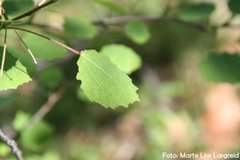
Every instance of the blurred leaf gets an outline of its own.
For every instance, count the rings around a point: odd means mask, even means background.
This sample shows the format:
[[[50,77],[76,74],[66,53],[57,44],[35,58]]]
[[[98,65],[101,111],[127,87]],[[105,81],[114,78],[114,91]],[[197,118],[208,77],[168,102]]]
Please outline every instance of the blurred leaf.
[[[126,11],[125,7],[120,5],[115,2],[117,1],[105,0],[98,0],[94,1],[101,5],[107,8],[111,11],[113,11],[117,13],[122,13],[120,14],[126,13]]]
[[[233,14],[239,14],[240,12],[240,1],[238,0],[228,0],[228,5],[230,9]]]
[[[82,143],[84,144],[80,143],[82,144],[71,144],[70,149],[69,147],[71,156],[72,160],[73,159],[92,160],[96,160],[101,159],[99,156],[99,150],[98,146],[94,145],[96,144]]]
[[[138,44],[143,44],[145,43],[150,39],[151,35],[149,30],[147,26],[142,21],[134,20],[129,22],[124,26],[124,30],[127,36],[133,41]]]
[[[40,58],[47,60],[52,60],[63,57],[68,52],[67,50],[48,40],[38,36],[31,34],[27,34],[22,37],[26,44],[27,44],[34,55],[35,57]],[[57,38],[53,37],[53,38],[58,40],[60,41],[62,41]],[[51,35],[50,37],[52,37]]]
[[[42,157],[41,160],[60,160],[61,159],[59,153],[57,152],[51,151],[46,152]]]
[[[30,129],[25,130],[21,133],[20,140],[22,146],[29,150],[33,151],[37,151],[41,150],[44,146],[45,143],[48,142],[49,139],[53,132],[53,128],[47,123],[42,121],[35,125]]]
[[[92,101],[99,103],[105,107],[115,108],[119,106],[123,106],[127,107],[129,104],[139,100],[138,96],[136,93],[137,88],[132,83],[130,78],[113,64],[107,56],[100,54],[93,50],[87,50],[83,52],[78,61],[79,72],[77,75],[77,79],[82,81],[81,87],[88,98]]]
[[[36,155],[33,155],[25,157],[26,160],[42,160],[41,156]]]
[[[25,127],[28,122],[30,118],[30,115],[24,112],[20,111],[19,110],[16,114],[16,115],[13,121],[13,126],[16,131],[20,131]]]
[[[215,6],[213,4],[209,3],[200,3],[196,4],[187,4],[183,6],[178,14],[179,18],[184,19],[182,20],[195,21],[206,20],[213,11],[215,8]]]
[[[31,79],[27,72],[26,68],[14,57],[7,51],[6,56],[5,64],[4,68],[4,72],[2,77],[0,77],[0,91],[3,90],[12,89],[16,89],[18,86],[28,82],[32,80]],[[2,56],[0,56],[0,63],[2,60]],[[2,46],[1,48],[0,46],[0,50],[3,50]]]
[[[89,22],[89,21],[77,18],[73,18],[67,17],[66,19],[65,17],[64,29],[66,33],[74,37],[79,38],[83,38],[90,39],[94,37],[97,33],[97,28]]]
[[[113,63],[121,70],[126,73],[129,74],[138,69],[141,67],[141,59],[139,55],[132,49],[126,46],[118,44],[114,44],[110,45],[106,45],[102,48],[100,53],[108,56]]]
[[[216,53],[211,53],[207,58],[200,63],[200,71],[203,76],[204,77],[208,80],[216,82],[239,82],[240,80],[240,74],[239,70],[240,66],[240,56],[238,55],[232,55],[224,53],[220,54]]]
[[[60,87],[61,82],[63,81],[64,75],[63,71],[60,68],[56,67],[52,67],[45,69],[40,72],[39,75],[39,83],[43,86],[49,89],[56,89],[59,85]]]
[[[10,149],[6,144],[0,143],[0,157],[4,157],[11,153],[11,150]]]
[[[4,0],[3,2],[3,6],[7,14],[20,13],[20,12],[23,13],[25,11],[29,10],[33,7],[34,3],[34,1],[32,0]]]

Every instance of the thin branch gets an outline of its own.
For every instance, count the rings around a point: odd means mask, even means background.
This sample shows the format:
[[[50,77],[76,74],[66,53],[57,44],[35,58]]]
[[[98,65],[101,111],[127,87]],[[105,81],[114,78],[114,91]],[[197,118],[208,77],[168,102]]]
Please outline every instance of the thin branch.
[[[32,9],[12,19],[13,20],[18,20],[31,15],[41,9],[51,4],[56,2],[58,0],[49,0],[48,2],[44,3],[43,3],[40,5],[38,5]]]
[[[3,133],[1,129],[0,130],[0,139],[7,145],[11,148],[12,152],[15,156],[17,159],[18,160],[23,160],[22,153],[20,149],[18,147],[15,141],[11,139],[6,135]]]
[[[0,72],[0,77],[2,77],[4,69],[5,62],[6,56],[7,42],[7,29],[5,28],[4,43],[3,48],[3,52],[1,65]]]
[[[127,15],[129,16],[125,16],[113,17],[100,20],[94,21],[93,24],[102,26],[115,25],[124,23],[128,22],[132,20],[138,20],[154,22],[169,23],[175,23],[183,25],[197,29],[202,30],[206,30],[206,25],[200,23],[185,21],[178,19],[170,18],[166,17],[162,17],[146,16],[141,16]]]
[[[64,89],[62,89],[60,90],[55,92],[50,95],[46,103],[41,107],[40,108],[38,112],[37,110],[37,112],[28,123],[25,128],[28,129],[32,128],[32,127],[46,116],[46,115],[54,106],[60,99],[62,96],[64,92]]]
[[[39,6],[40,6],[44,4],[44,2],[45,4],[47,0],[43,0],[41,1],[36,5]]]
[[[61,42],[56,40],[44,35],[38,33],[27,29],[16,27],[7,27],[7,29],[14,29],[19,30],[33,34],[37,35],[38,36],[48,40],[66,49],[75,54],[80,55],[80,51],[78,51],[66,45]]]

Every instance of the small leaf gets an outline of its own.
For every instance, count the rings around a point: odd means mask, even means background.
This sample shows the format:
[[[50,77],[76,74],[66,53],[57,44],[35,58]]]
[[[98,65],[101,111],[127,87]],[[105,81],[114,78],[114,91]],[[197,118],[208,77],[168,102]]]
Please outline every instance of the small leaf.
[[[18,86],[28,82],[32,80],[31,79],[27,72],[26,68],[14,57],[8,52],[7,52],[5,61],[4,72],[2,76],[1,78],[0,76],[0,91],[10,89],[16,89]],[[0,58],[0,61],[2,61],[2,55]],[[0,47],[0,50],[2,50],[2,47]]]
[[[25,127],[28,122],[30,118],[30,115],[24,112],[20,111],[19,110],[16,114],[16,115],[13,121],[13,126],[16,131],[20,131]]]
[[[71,18],[67,17],[66,19],[65,17],[64,29],[66,33],[74,37],[79,38],[83,38],[90,39],[94,37],[97,33],[97,28],[94,26],[88,21],[76,18]]]
[[[11,153],[11,149],[9,148],[10,147],[3,143],[0,143],[0,157],[5,157],[9,154]]]
[[[107,8],[111,11],[115,11],[114,12],[123,14],[126,13],[126,9],[122,6],[113,1],[109,0],[96,0],[97,3]]]
[[[40,58],[47,60],[52,60],[63,57],[64,55],[68,53],[69,52],[65,49],[52,42],[41,37],[39,37],[35,35],[29,34],[27,34],[23,36],[23,39],[30,49],[34,55],[35,57]],[[57,38],[54,37],[54,39],[57,39]],[[58,39],[60,42],[61,40]],[[51,37],[53,36],[48,36]]]
[[[127,107],[129,104],[139,100],[138,96],[136,92],[137,88],[132,84],[132,80],[123,72],[116,67],[110,60],[107,56],[100,54],[93,50],[83,51],[78,61],[79,71],[77,75],[77,79],[82,81],[81,87],[86,95],[90,101],[93,101],[99,103],[105,107],[109,107],[114,109],[119,106],[123,106]]]
[[[60,156],[60,152],[50,151],[46,152],[42,157],[42,160],[60,160],[61,159]]]
[[[187,4],[183,6],[178,14],[179,18],[183,19],[184,20],[193,21],[197,21],[204,20],[213,12],[214,8],[215,8],[213,4],[209,3],[199,3],[197,4]]]
[[[215,53],[211,53],[207,58],[200,63],[200,71],[204,78],[205,78],[208,80],[216,82],[232,82],[232,83],[236,82],[240,82],[240,74],[239,70],[240,66],[240,56],[238,55],[232,55],[224,53],[220,54]]]
[[[114,45],[108,45],[104,46],[101,50],[101,54],[107,55],[116,66],[124,72],[128,74],[129,74],[138,69],[141,67],[141,59],[139,55],[132,49],[126,46],[122,45],[112,44]]]
[[[150,32],[147,26],[143,22],[138,20],[134,20],[129,22],[124,26],[124,30],[127,36],[133,41],[138,44],[143,44],[147,42],[150,38],[151,36]]]
[[[34,4],[34,1],[32,0],[4,0],[3,2],[3,6],[5,10],[8,15],[11,14],[13,14],[22,12],[23,14],[23,12],[28,10],[32,8]]]
[[[31,129],[23,130],[20,137],[20,141],[23,147],[24,147],[32,151],[37,151],[41,150],[48,141],[53,132],[53,129],[48,123],[41,121],[40,122],[34,125]]]
[[[240,1],[238,0],[229,0],[228,3],[228,5],[230,9],[233,14],[239,14],[240,12]]]

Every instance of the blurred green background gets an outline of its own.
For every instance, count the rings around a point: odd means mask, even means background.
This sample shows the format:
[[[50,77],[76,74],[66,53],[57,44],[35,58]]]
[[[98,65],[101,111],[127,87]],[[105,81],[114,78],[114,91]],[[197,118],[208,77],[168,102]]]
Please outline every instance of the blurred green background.
[[[59,1],[41,10],[29,19],[21,26],[56,38],[77,49],[94,49],[99,51],[105,46],[113,44],[121,44],[135,51],[142,61],[130,75],[134,83],[139,89],[140,101],[133,104],[128,108],[120,107],[115,110],[105,108],[95,103],[90,102],[79,87],[80,82],[75,79],[78,69],[76,64],[78,57],[42,39],[23,32],[19,32],[26,43],[32,50],[39,62],[37,66],[33,65],[30,58],[14,34],[9,31],[8,42],[11,50],[18,52],[27,59],[25,63],[29,66],[28,70],[35,80],[21,86],[16,90],[11,90],[0,92],[0,126],[11,137],[15,138],[27,160],[162,160],[162,152],[177,153],[183,152],[194,153],[234,153],[240,149],[239,137],[240,105],[239,97],[240,65],[240,15],[240,2],[236,0],[130,0],[59,0]],[[21,2],[17,0],[5,0],[4,8],[7,14],[12,17],[32,8],[38,1],[25,0]],[[30,128],[26,127],[37,112],[54,94],[58,98],[48,113],[38,122],[33,124]],[[6,145],[0,144],[0,159],[14,159]],[[136,59],[131,60],[136,63]]]

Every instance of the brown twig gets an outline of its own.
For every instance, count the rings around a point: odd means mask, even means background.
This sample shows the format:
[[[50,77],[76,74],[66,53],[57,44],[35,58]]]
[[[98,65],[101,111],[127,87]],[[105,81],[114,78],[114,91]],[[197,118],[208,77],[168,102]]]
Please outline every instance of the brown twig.
[[[32,127],[46,116],[46,115],[54,106],[60,99],[62,96],[64,92],[64,89],[62,89],[60,90],[55,92],[50,95],[46,103],[41,107],[40,108],[37,112],[28,123],[25,128],[28,129],[32,128]]]
[[[150,22],[154,22],[169,23],[175,23],[190,27],[200,30],[206,30],[206,24],[194,22],[186,21],[178,19],[159,16],[158,17],[150,16],[142,16],[129,15],[125,16],[113,17],[100,20],[94,21],[93,24],[102,26],[115,25],[125,23],[134,20],[138,20]]]
[[[12,152],[15,156],[17,159],[18,160],[23,160],[22,153],[20,149],[18,147],[16,142],[8,137],[8,136],[3,133],[1,129],[0,130],[0,139],[7,145],[11,148]]]
[[[48,2],[44,3],[43,3],[40,5],[38,5],[32,9],[20,15],[13,18],[12,20],[18,20],[31,15],[41,9],[57,1],[58,0],[49,0]]]
[[[78,51],[66,45],[61,42],[51,38],[42,34],[26,29],[22,28],[9,26],[9,27],[6,28],[9,29],[20,30],[22,31],[37,35],[38,36],[48,40],[66,49],[75,54],[80,55],[80,51]]]

